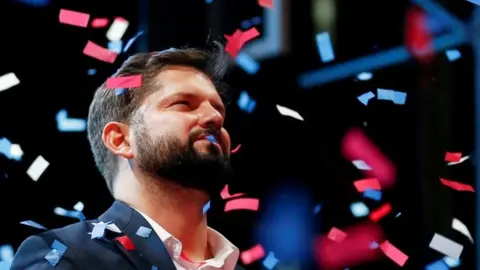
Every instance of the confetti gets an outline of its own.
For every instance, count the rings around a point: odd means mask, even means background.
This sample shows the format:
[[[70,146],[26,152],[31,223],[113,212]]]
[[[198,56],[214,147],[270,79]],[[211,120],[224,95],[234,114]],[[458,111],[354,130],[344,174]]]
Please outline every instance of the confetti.
[[[49,162],[45,160],[42,156],[38,156],[35,160],[30,166],[27,171],[27,173],[31,178],[33,181],[37,181],[49,165]]]
[[[79,212],[83,211],[84,207],[84,204],[80,201],[76,203],[73,208],[74,209],[77,211],[81,211]]]
[[[260,64],[251,57],[251,56],[244,52],[240,52],[235,59],[237,65],[250,75],[253,75],[257,73],[260,69]]]
[[[470,185],[464,184],[454,181],[448,180],[441,178],[440,179],[441,183],[455,190],[460,191],[464,191],[475,192],[474,188]]]
[[[347,236],[347,234],[339,229],[335,227],[332,227],[327,236],[327,238],[328,238],[336,242],[341,243]]]
[[[231,198],[233,198],[241,196],[245,194],[246,193],[238,193],[231,195],[230,195],[228,187],[228,183],[222,190],[220,194],[221,198],[225,200]]]
[[[88,41],[83,51],[83,55],[84,54],[91,57],[108,63],[112,63],[116,61],[117,53],[110,51],[107,49],[98,45],[91,41]]]
[[[273,252],[269,252],[266,258],[264,259],[263,263],[264,267],[270,270],[274,268],[279,262],[279,261],[275,256]]]
[[[202,210],[204,216],[206,214],[210,208],[211,204],[211,203],[209,200],[204,206]]]
[[[259,5],[260,6],[266,8],[271,8],[269,9],[273,8],[273,0],[257,0]]]
[[[462,157],[462,153],[456,153],[446,152],[445,157],[445,161],[450,162],[456,162],[460,161]]]
[[[138,38],[144,34],[144,33],[145,32],[141,31],[139,32],[135,35],[135,36],[128,40],[123,50],[124,54],[129,49]]]
[[[459,161],[453,162],[448,162],[447,165],[450,166],[462,163],[466,160],[467,160],[471,157],[469,156],[466,156],[462,157]]]
[[[382,192],[378,190],[368,189],[363,193],[364,198],[365,197],[376,201],[380,201],[382,197]]]
[[[99,222],[101,223],[95,223],[91,233],[91,239],[99,239],[104,237],[106,228],[108,224],[103,222]]]
[[[92,20],[91,25],[94,28],[102,28],[107,26],[109,22],[110,21],[106,18],[96,18]]]
[[[259,36],[260,34],[257,29],[254,27],[244,32],[238,29],[231,36],[225,35],[226,40],[227,38],[227,43],[225,47],[225,51],[230,54],[233,58],[236,58],[240,50],[244,45],[244,44],[253,39]]]
[[[115,89],[115,95],[118,96],[125,94],[128,92],[128,89],[124,88],[119,88]]]
[[[390,242],[386,241],[381,244],[380,245],[380,250],[382,250],[387,257],[388,257],[400,266],[403,266],[406,262],[408,260],[408,256],[394,246],[390,243]]]
[[[433,58],[433,52],[432,37],[429,31],[428,26],[428,21],[423,11],[413,8],[407,12],[406,38],[405,45],[412,53],[417,60],[423,63],[429,63]]]
[[[255,108],[256,104],[256,101],[251,98],[246,91],[242,91],[237,102],[237,104],[241,110],[250,113],[252,113]]]
[[[51,247],[52,249],[45,257],[45,258],[49,263],[51,266],[55,267],[63,256],[67,249],[67,247],[63,244],[56,240],[55,240],[52,245]]]
[[[361,160],[353,160],[352,162],[355,167],[360,170],[371,170],[373,169],[369,166],[368,165],[365,161]]]
[[[87,27],[90,16],[89,14],[80,12],[63,9],[61,9],[59,15],[59,19],[60,23],[67,24],[80,27]]]
[[[343,139],[341,149],[343,155],[350,160],[364,160],[373,170],[361,171],[369,177],[376,177],[383,188],[391,187],[395,182],[396,172],[396,168],[364,134],[361,130],[356,128],[348,131]]]
[[[369,91],[370,92],[367,92],[357,97],[357,98],[360,102],[366,106],[368,105],[369,100],[375,97],[375,94],[373,92]]]
[[[121,17],[116,17],[118,18],[115,18],[112,24],[108,30],[107,31],[106,36],[108,40],[113,41],[117,41],[121,40],[127,29],[129,25],[129,22],[125,19]]]
[[[381,190],[381,187],[379,182],[377,178],[367,178],[369,179],[364,179],[358,180],[354,182],[354,185],[358,192],[364,192],[370,189],[373,190]]]
[[[135,246],[131,240],[128,236],[122,236],[115,238],[127,251],[131,251],[135,250]]]
[[[360,73],[355,77],[359,80],[362,81],[367,81],[373,78],[373,74],[369,72],[362,72]]]
[[[378,100],[389,100],[393,102],[394,104],[401,105],[405,104],[407,94],[405,93],[393,90],[377,88],[377,96]]]
[[[369,216],[370,220],[376,222],[383,218],[383,217],[387,215],[391,212],[392,208],[390,203],[385,203],[377,209],[371,212]]]
[[[355,202],[350,205],[350,210],[355,217],[363,217],[368,215],[370,211],[368,207],[362,202]]]
[[[209,134],[206,138],[207,140],[213,143],[218,143],[215,137],[216,136],[210,135]]]
[[[322,62],[325,63],[333,61],[335,58],[331,42],[329,33],[327,32],[323,32],[316,35],[316,37],[317,49],[320,55]]]
[[[132,76],[112,77],[107,79],[106,86],[108,88],[134,88],[141,87],[142,85],[142,75],[134,75]]]
[[[240,257],[243,263],[246,265],[250,264],[264,257],[265,256],[265,252],[263,248],[260,244],[258,244],[249,249],[241,252]]]
[[[136,235],[137,235],[143,238],[148,239],[150,237],[152,230],[152,229],[142,226],[140,226],[136,233]]]
[[[442,260],[438,260],[438,261],[428,264],[425,268],[425,270],[448,270],[450,269],[446,263]]]
[[[231,154],[234,154],[238,152],[241,147],[241,144],[237,145],[232,151],[231,149]]]
[[[57,125],[57,129],[61,132],[82,132],[86,130],[87,126],[86,119],[69,118],[66,110],[62,109],[57,113],[56,117]]]
[[[450,62],[452,62],[458,60],[460,57],[461,59],[461,53],[457,50],[446,50],[445,53],[446,56]]]
[[[286,107],[280,106],[281,105],[276,105],[277,110],[278,110],[281,115],[288,116],[299,120],[304,121],[303,117],[297,112]]]
[[[36,228],[38,229],[47,230],[49,230],[40,224],[36,222],[31,220],[26,220],[28,221],[24,221],[20,222],[20,224]]]
[[[456,230],[464,235],[468,237],[469,240],[473,243],[474,241],[466,225],[459,220],[455,218],[453,218],[451,227],[455,230]]]
[[[224,211],[226,212],[236,210],[247,210],[258,211],[259,205],[259,201],[258,199],[250,198],[239,198],[241,199],[236,199],[228,201],[225,205],[225,207]]]
[[[463,246],[437,233],[435,233],[429,245],[429,247],[447,256],[452,258],[459,259],[460,256],[463,250]]]
[[[8,89],[19,84],[20,82],[19,80],[14,73],[10,72],[12,73],[8,73],[0,77],[0,91],[3,91]]]

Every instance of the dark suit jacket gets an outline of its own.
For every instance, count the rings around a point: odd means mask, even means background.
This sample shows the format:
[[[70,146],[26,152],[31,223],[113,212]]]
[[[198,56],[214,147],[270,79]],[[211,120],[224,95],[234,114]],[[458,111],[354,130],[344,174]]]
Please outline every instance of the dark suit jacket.
[[[143,227],[151,229],[150,225],[139,213],[123,202],[115,201],[111,207],[96,220],[83,221],[62,228],[49,231],[37,235],[31,236],[24,241],[19,248],[12,263],[11,270],[45,270],[49,269],[70,270],[76,269],[97,270],[103,269],[128,270],[136,269],[143,270],[172,270],[176,269],[169,255],[162,242],[153,230],[147,238],[145,234],[137,234],[138,228]],[[107,229],[103,238],[97,239],[91,239],[91,234],[94,224],[101,221],[114,223],[122,232],[117,233]],[[62,257],[54,267],[46,258]],[[238,265],[234,270],[241,270]]]

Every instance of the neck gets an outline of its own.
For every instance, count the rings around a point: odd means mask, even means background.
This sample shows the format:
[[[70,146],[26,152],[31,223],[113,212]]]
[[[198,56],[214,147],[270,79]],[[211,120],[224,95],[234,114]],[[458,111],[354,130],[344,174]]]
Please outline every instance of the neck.
[[[150,177],[144,177],[140,178],[133,175],[127,179],[117,179],[115,190],[115,198],[124,202],[137,209],[152,219],[182,243],[182,250],[191,261],[202,261],[212,257],[207,241],[207,223],[206,218],[203,214],[203,206],[208,202],[209,198],[205,192],[185,188],[161,179],[154,179]]]

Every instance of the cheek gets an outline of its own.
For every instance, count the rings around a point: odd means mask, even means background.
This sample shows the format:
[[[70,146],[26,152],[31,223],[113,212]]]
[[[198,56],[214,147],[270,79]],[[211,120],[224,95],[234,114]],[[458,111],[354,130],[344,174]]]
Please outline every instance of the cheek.
[[[227,131],[225,130],[227,129],[222,128],[221,131],[221,137],[225,145],[227,151],[230,152],[231,148],[231,144],[230,137]]]

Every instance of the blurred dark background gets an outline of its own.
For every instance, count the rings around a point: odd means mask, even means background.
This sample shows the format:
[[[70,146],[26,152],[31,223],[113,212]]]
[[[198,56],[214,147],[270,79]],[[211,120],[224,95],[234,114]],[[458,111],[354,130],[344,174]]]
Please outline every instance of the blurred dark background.
[[[445,152],[460,152],[465,156],[474,152],[474,65],[472,47],[465,44],[436,51],[434,59],[426,64],[411,57],[369,72],[371,79],[361,78],[356,74],[309,88],[302,88],[297,81],[301,74],[405,45],[406,12],[415,5],[403,0],[387,1],[307,0],[303,1],[275,0],[273,9],[262,8],[255,0],[174,1],[78,0],[63,1],[29,0],[0,2],[0,26],[2,37],[0,44],[0,76],[13,71],[21,83],[0,93],[0,111],[2,118],[0,137],[20,146],[24,154],[19,161],[0,154],[0,195],[1,222],[0,245],[11,245],[15,251],[25,238],[40,231],[19,223],[25,220],[33,220],[49,228],[62,227],[77,220],[53,213],[57,206],[71,211],[77,202],[82,202],[86,218],[95,218],[108,208],[113,201],[100,174],[96,170],[84,130],[71,131],[58,129],[56,115],[61,110],[67,110],[69,118],[86,119],[90,101],[97,86],[116,71],[122,61],[135,52],[155,51],[184,46],[206,48],[214,41],[226,42],[224,35],[255,26],[262,35],[241,50],[260,66],[258,70],[245,68],[242,63],[233,65],[228,81],[231,86],[233,101],[230,105],[226,124],[234,145],[241,144],[240,151],[231,157],[237,179],[230,186],[230,193],[241,192],[260,200],[259,212],[243,210],[224,212],[225,201],[214,197],[208,216],[210,225],[221,232],[243,251],[261,243],[267,254],[273,251],[279,261],[275,269],[320,269],[313,247],[313,237],[327,234],[332,227],[344,228],[369,219],[351,212],[351,204],[361,201],[372,211],[387,201],[392,204],[392,212],[378,222],[388,240],[409,257],[403,269],[424,269],[427,264],[446,257],[428,246],[435,232],[441,234],[464,246],[460,261],[444,260],[457,269],[476,269],[475,247],[467,238],[451,228],[452,218],[460,219],[475,237],[475,193],[456,191],[441,184],[439,177],[473,185],[475,181],[473,158],[449,167],[444,160]],[[382,202],[366,199],[355,189],[353,182],[365,177],[340,151],[343,136],[351,127],[360,127],[397,168],[396,186],[383,192]],[[106,48],[109,41],[105,35],[110,24],[103,28],[82,28],[59,23],[60,8],[89,13],[92,19],[122,17],[129,21],[129,26],[122,39],[123,45],[140,31],[144,32],[127,52],[120,54],[115,63],[108,64],[81,54],[88,39]],[[407,93],[405,105],[396,105],[389,101],[372,99],[366,107],[356,97],[378,88],[391,89]],[[476,6],[468,1],[438,1],[439,5],[466,22]],[[321,62],[315,38],[319,32],[329,32],[336,60],[326,63]],[[355,266],[349,269],[395,269],[402,268],[383,255],[375,261]],[[36,182],[25,171],[40,154],[50,165]],[[281,115],[275,105],[280,105],[298,112],[304,121]],[[248,103],[256,102],[254,109],[245,109],[237,100],[248,92]],[[447,57],[445,49],[457,50],[462,56],[453,61]],[[245,267],[249,269],[265,269],[263,258]]]

